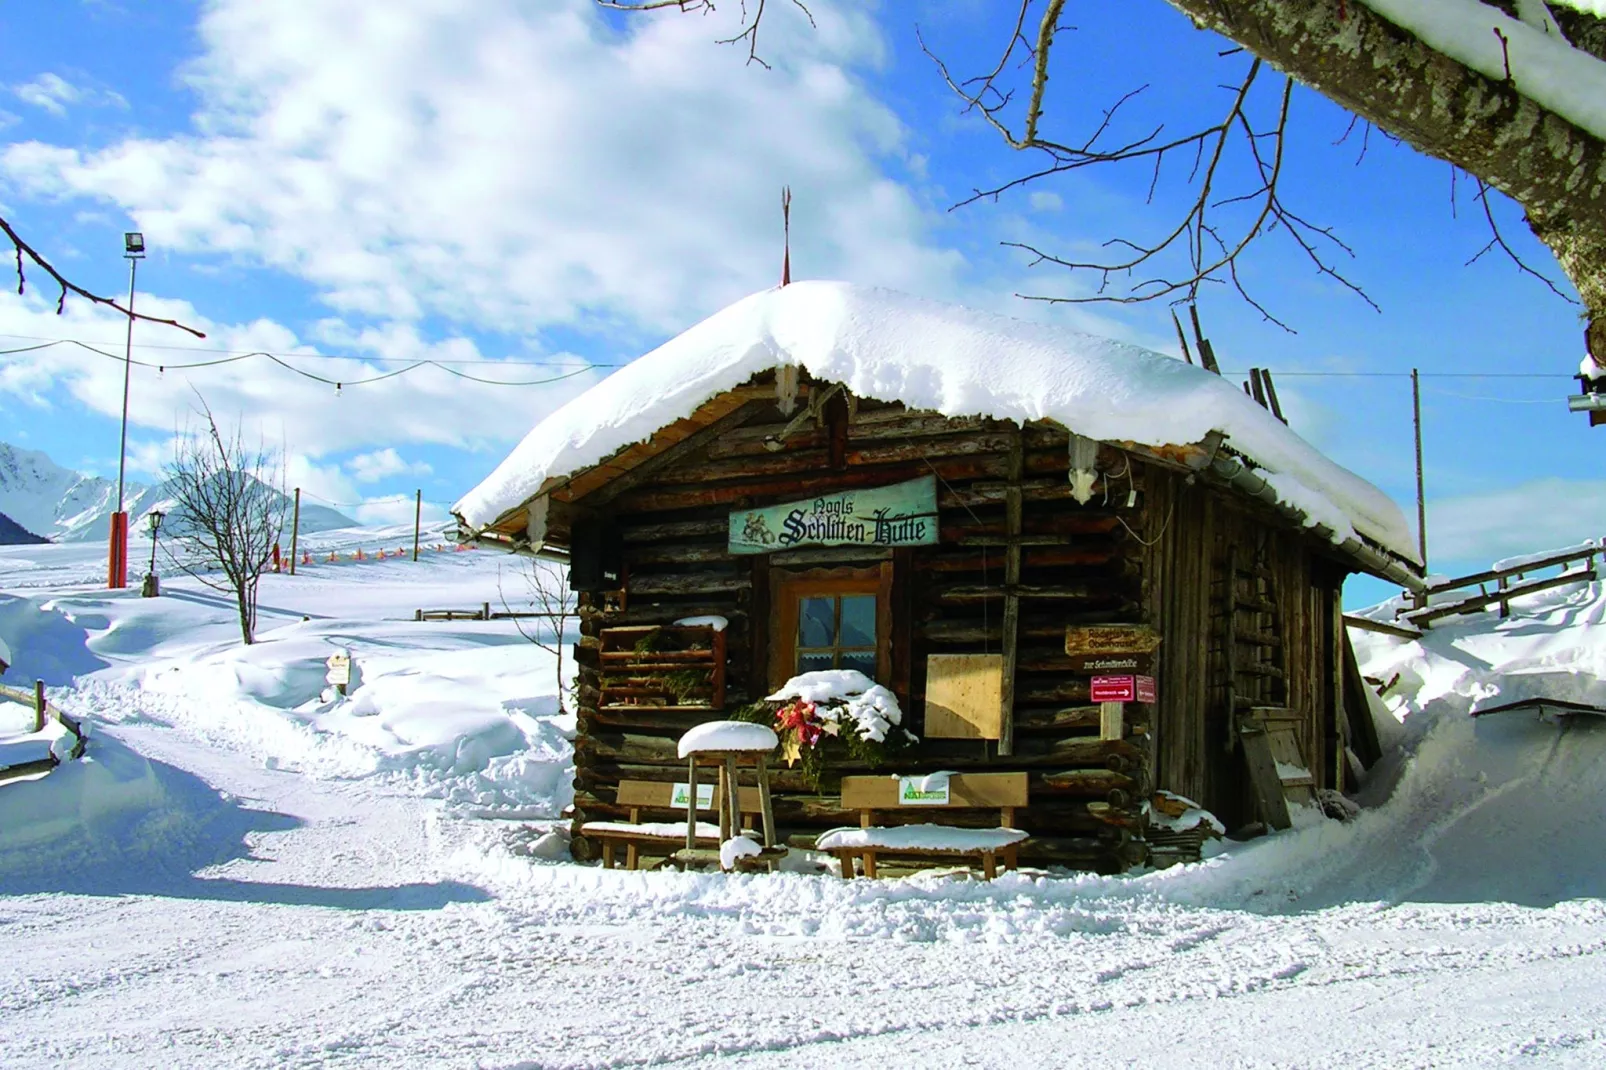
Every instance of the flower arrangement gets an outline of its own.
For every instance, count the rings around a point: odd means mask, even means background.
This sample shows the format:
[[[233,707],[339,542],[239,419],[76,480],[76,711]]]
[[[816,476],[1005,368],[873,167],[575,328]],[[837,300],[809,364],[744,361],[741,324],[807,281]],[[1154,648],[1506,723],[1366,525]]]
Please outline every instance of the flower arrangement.
[[[829,670],[806,673],[793,678],[775,693],[740,712],[739,719],[770,724],[780,738],[783,758],[789,766],[798,763],[817,787],[829,752],[834,750],[851,761],[875,768],[884,762],[889,754],[917,742],[916,737],[899,726],[903,717],[895,695],[856,670]]]

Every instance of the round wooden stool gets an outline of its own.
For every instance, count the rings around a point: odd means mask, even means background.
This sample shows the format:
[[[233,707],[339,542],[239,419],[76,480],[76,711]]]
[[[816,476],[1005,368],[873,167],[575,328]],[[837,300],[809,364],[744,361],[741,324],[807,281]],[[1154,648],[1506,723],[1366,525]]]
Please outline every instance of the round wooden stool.
[[[786,854],[786,848],[775,845],[775,829],[766,757],[780,744],[776,733],[765,725],[734,721],[714,721],[697,726],[686,733],[679,742],[678,755],[688,760],[688,798],[692,804],[688,809],[686,847],[674,856],[685,864],[719,859],[723,865],[718,848],[709,853],[697,847],[696,828],[698,771],[700,766],[713,766],[717,771],[717,790],[720,836],[721,844],[740,834],[739,770],[742,765],[754,766],[759,797],[763,839],[760,853],[737,858],[736,862],[761,862],[773,870],[774,859]]]

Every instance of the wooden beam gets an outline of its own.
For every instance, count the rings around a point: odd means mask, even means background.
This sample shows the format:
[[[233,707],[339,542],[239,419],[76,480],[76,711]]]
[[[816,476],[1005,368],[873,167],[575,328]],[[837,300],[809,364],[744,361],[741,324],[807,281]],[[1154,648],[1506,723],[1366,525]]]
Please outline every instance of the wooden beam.
[[[1021,483],[1025,454],[1018,430],[1012,439],[1008,456],[1008,485],[1005,490],[1006,534],[1010,540],[1005,550],[1005,593],[1002,629],[1002,651],[1003,655],[1000,734],[998,744],[998,755],[1007,756],[1014,754],[1014,717],[1020,612],[1019,592],[1022,552],[1019,540],[1023,527],[1023,501]]]
[[[746,422],[754,415],[760,403],[748,401],[677,442],[628,469],[596,489],[584,494],[580,500],[589,507],[602,508],[622,494],[640,485],[671,464],[694,453],[730,430]]]

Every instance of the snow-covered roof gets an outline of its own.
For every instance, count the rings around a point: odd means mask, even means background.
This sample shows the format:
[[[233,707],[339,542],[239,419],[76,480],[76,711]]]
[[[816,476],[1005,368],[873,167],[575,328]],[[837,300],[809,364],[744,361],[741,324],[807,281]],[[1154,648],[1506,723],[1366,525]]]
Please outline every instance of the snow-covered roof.
[[[549,478],[581,471],[692,412],[709,400],[776,366],[799,366],[817,380],[839,382],[858,395],[955,416],[977,415],[1020,421],[1051,419],[1088,438],[1153,446],[1194,444],[1214,431],[1227,435],[1229,445],[1275,476],[1279,497],[1345,539],[1356,531],[1409,561],[1418,561],[1414,541],[1399,507],[1382,491],[1326,458],[1231,383],[1203,369],[1130,344],[865,286],[818,280],[762,291],[729,306],[610,376],[539,423],[490,476],[455,505],[454,512],[475,533],[537,494]]]

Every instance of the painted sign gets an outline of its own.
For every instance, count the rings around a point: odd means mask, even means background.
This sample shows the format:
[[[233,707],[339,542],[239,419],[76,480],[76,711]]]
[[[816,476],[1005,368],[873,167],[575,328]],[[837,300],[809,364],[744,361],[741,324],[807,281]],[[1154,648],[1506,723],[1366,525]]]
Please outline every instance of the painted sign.
[[[1070,657],[1074,669],[1085,671],[1110,670],[1144,672],[1160,642],[1160,637],[1146,625],[1097,625],[1093,626],[1067,626],[1064,652]]]
[[[1135,677],[1131,675],[1115,675],[1111,676],[1094,676],[1091,681],[1090,698],[1092,702],[1129,702],[1136,701],[1136,690]]]
[[[912,806],[929,805],[947,805],[950,800],[950,786],[946,777],[939,780],[926,777],[899,777],[898,782],[898,805]]]
[[[1072,671],[1105,674],[1137,674],[1151,672],[1154,658],[1149,653],[1131,653],[1129,654],[1094,654],[1074,655],[1069,657],[1069,667]]]
[[[671,797],[669,804],[671,808],[680,809],[688,809],[690,786],[688,782],[680,782],[673,785]],[[699,810],[713,809],[714,785],[710,783],[699,783],[697,790],[697,805]]]
[[[879,488],[843,491],[758,509],[732,511],[729,520],[729,551],[734,554],[762,554],[804,546],[835,546],[846,545],[884,547],[930,545],[938,542],[935,475]]]
[[[1091,678],[1090,699],[1094,702],[1131,702],[1154,703],[1156,699],[1156,685],[1153,677],[1145,675],[1104,675]]]
[[[327,670],[326,681],[331,684],[344,687],[350,684],[350,656],[348,652],[341,651],[333,654],[326,661]]]

